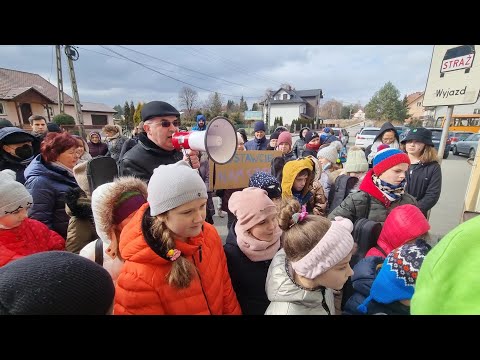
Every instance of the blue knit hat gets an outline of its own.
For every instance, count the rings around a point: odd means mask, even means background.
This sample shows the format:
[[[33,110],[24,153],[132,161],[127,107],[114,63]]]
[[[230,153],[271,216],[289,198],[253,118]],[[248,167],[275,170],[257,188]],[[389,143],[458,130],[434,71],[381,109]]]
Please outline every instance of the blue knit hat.
[[[410,300],[414,293],[414,286],[421,266],[425,257],[431,248],[423,239],[418,239],[413,243],[407,243],[389,253],[384,262],[371,287],[370,294],[361,305],[356,308],[365,315],[367,312],[367,307],[370,301],[374,300],[379,303],[388,304],[401,300]]]
[[[262,121],[257,121],[256,123],[255,121],[254,128],[254,132],[261,131],[265,131],[265,123]]]
[[[267,191],[268,195],[270,199],[280,198],[282,194],[281,186],[277,178],[270,174],[266,172],[261,171],[257,171],[250,177],[249,182],[249,187],[255,187],[260,188]]]
[[[387,170],[401,163],[406,163],[410,166],[410,160],[407,154],[400,150],[392,148],[385,148],[377,153],[373,159],[373,171],[376,176],[380,175]]]

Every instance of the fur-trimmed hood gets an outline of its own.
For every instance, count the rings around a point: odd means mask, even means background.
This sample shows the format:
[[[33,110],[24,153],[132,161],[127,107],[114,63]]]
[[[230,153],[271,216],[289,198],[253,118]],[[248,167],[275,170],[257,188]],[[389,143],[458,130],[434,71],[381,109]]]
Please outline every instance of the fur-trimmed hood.
[[[104,240],[112,240],[110,237],[111,230],[113,226],[113,211],[115,203],[124,192],[139,191],[147,200],[147,184],[140,179],[132,176],[128,176],[126,177],[120,177],[109,183],[104,184],[95,189],[92,195],[92,206],[93,216],[95,223],[96,231],[99,237]]]

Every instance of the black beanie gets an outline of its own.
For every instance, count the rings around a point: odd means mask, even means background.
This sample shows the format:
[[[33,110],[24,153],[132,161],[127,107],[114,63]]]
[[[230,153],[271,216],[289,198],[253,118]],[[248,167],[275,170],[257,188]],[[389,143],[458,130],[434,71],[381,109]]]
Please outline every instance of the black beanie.
[[[146,121],[150,119],[155,117],[168,116],[175,116],[179,117],[181,115],[176,108],[169,104],[165,102],[161,101],[152,101],[147,103],[142,107],[141,114],[142,121]]]
[[[88,259],[76,254],[64,251],[48,251],[31,255],[15,260],[0,268],[0,315],[105,315],[112,306],[115,292],[113,281],[109,273],[103,267]]]
[[[277,131],[273,132],[270,136],[270,139],[268,140],[274,139],[278,139],[281,132]]]
[[[62,130],[58,124],[54,123],[50,122],[52,123],[47,123],[47,126],[48,132],[53,132],[62,133]]]
[[[305,144],[308,144],[311,140],[315,138],[319,138],[319,134],[317,132],[313,131],[308,131],[306,135],[305,136]]]
[[[7,133],[7,135],[2,136],[0,135],[1,140],[0,141],[1,144],[6,145],[17,144],[25,142],[33,142],[35,141],[35,137],[29,133],[21,129],[16,128],[12,127],[13,128],[9,129],[2,130],[2,134]]]

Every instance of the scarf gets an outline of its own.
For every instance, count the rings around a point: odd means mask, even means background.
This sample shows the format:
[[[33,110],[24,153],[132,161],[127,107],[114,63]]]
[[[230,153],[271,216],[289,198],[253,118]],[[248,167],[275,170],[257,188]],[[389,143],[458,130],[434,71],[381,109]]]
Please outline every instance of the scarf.
[[[372,173],[372,179],[375,186],[386,196],[389,201],[393,202],[400,199],[401,195],[405,192],[406,178],[398,185],[393,185],[382,180],[376,175]]]
[[[313,144],[307,143],[305,146],[305,148],[310,150],[317,151],[318,151],[320,147],[320,143]]]
[[[51,162],[51,163],[53,166],[67,171],[69,176],[73,178],[74,178],[74,176],[73,169],[69,168],[60,162],[56,161],[55,162]]]
[[[274,232],[273,236],[273,240],[269,242],[259,240],[249,234],[247,230],[243,230],[241,225],[240,227],[238,223],[235,226],[235,231],[237,235],[237,243],[240,249],[251,261],[256,262],[260,261],[271,260],[280,248],[280,237],[283,231],[277,226]]]

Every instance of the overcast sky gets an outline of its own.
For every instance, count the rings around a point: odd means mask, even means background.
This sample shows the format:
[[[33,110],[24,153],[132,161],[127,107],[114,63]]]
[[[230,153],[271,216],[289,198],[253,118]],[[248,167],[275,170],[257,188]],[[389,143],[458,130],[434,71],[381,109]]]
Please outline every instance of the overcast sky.
[[[126,100],[136,103],[157,100],[167,101],[178,108],[178,95],[183,86],[187,86],[197,90],[200,100],[206,100],[211,93],[218,92],[224,101],[231,100],[238,102],[241,96],[245,97],[249,108],[263,96],[267,89],[277,90],[282,83],[290,83],[296,90],[323,89],[324,101],[335,99],[347,105],[359,103],[364,106],[378,90],[389,81],[400,91],[401,97],[425,89],[433,49],[433,45],[368,45],[360,46],[338,45],[150,45],[135,46],[103,45],[76,45],[80,57],[74,64],[80,101],[103,103],[112,107],[118,104],[123,105]],[[1,45],[0,50],[0,67],[35,73],[57,85],[54,45]],[[62,51],[64,89],[68,95],[72,94],[67,62]]]

